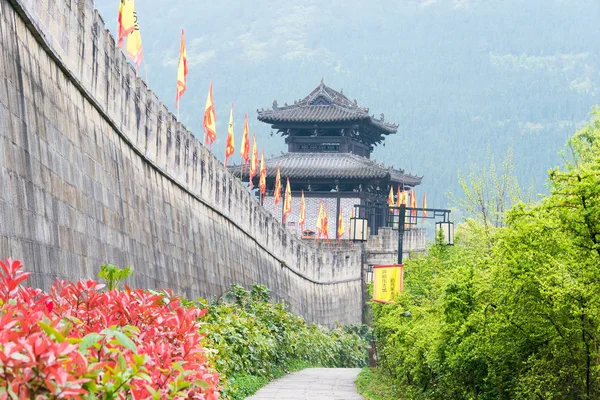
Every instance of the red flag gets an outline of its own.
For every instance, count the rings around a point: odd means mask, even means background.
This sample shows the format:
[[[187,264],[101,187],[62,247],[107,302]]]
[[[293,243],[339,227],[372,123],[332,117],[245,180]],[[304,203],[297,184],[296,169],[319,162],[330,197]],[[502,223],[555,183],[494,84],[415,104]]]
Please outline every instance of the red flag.
[[[394,205],[394,195],[393,188],[390,184],[390,190],[388,198],[388,205],[389,207],[393,207]]]
[[[285,223],[287,216],[292,210],[292,200],[291,189],[289,179],[288,177],[287,179],[284,202],[283,207],[283,222]]]
[[[216,138],[216,117],[213,98],[212,89],[212,81],[209,87],[205,109],[204,115],[203,126],[205,133],[205,143],[210,145],[212,151],[212,145]]]
[[[259,187],[260,191],[264,196],[266,192],[266,168],[264,160],[264,149],[261,154],[260,170],[259,175]]]
[[[185,43],[184,36],[184,31],[182,28],[180,47],[180,53],[178,67],[177,84],[176,103],[175,108],[178,108],[181,96],[185,93],[186,89],[186,77],[188,73],[187,60]],[[212,93],[211,98],[212,100]]]
[[[277,205],[281,198],[281,187],[280,168],[278,164],[277,170],[275,186],[274,193],[274,204]]]

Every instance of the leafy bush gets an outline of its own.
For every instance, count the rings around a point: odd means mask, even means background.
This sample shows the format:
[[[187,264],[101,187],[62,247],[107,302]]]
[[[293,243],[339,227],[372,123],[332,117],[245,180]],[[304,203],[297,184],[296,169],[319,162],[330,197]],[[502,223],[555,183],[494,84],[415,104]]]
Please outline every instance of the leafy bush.
[[[111,290],[104,292],[99,291],[101,286],[94,281],[76,283],[57,281],[48,293],[36,289],[19,286],[30,274],[22,271],[20,261],[6,260],[0,274],[0,399],[15,398],[87,398],[90,394],[97,398],[113,399],[118,398],[191,398],[218,399],[219,376],[209,365],[201,340],[199,319],[207,310],[181,307],[179,299],[169,292],[157,293],[127,288],[123,291]]]
[[[291,371],[310,366],[333,367],[360,367],[366,365],[367,343],[356,332],[362,332],[360,327],[349,328],[339,327],[329,330],[314,324],[307,324],[303,318],[291,314],[284,303],[269,303],[269,289],[262,285],[254,284],[250,292],[235,284],[224,297],[224,301],[213,302],[209,305],[203,301],[209,309],[203,331],[206,335],[206,347],[215,349],[211,355],[224,383],[224,395],[234,399],[243,398],[270,380]]]
[[[454,247],[432,246],[426,255],[407,261],[404,292],[398,296],[396,304],[373,304],[374,328],[378,341],[379,377],[384,376],[411,399],[595,399],[600,398],[600,260],[600,108],[591,122],[569,141],[572,157],[563,168],[553,170],[550,175],[551,193],[536,204],[519,204],[507,213],[505,226],[494,228],[469,219],[458,228]]]

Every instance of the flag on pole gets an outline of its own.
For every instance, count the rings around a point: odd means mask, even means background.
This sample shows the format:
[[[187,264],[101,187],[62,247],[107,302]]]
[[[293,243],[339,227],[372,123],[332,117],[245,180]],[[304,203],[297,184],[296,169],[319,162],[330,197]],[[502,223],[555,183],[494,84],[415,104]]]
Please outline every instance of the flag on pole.
[[[394,202],[394,197],[393,186],[390,185],[390,190],[388,198],[388,205],[389,207],[393,207],[395,203]]]
[[[248,119],[247,114],[245,115],[243,133],[241,144],[240,153],[242,159],[244,160],[244,164],[247,164],[249,159],[249,144]]]
[[[341,244],[341,239],[345,232],[344,224],[343,219],[342,205],[340,204],[339,214],[338,219],[338,227],[337,234],[338,244]]]
[[[124,40],[127,39],[126,50],[126,56],[132,59],[136,66],[136,75],[138,74],[139,68],[143,60],[143,55],[141,39],[137,14],[135,10],[134,0],[121,0],[118,19],[118,45],[122,50]]]
[[[229,157],[234,154],[234,142],[233,119],[233,109],[234,107],[232,102],[232,105],[230,113],[230,117],[228,127],[228,135],[226,144],[225,165],[226,166],[227,166],[228,160]]]
[[[258,170],[258,151],[256,141],[256,135],[254,134],[253,138],[253,142],[251,158],[250,165],[249,174],[250,188],[254,187],[253,186],[253,177],[257,174]]]
[[[397,199],[396,206],[399,207],[402,205],[402,195],[403,197],[401,190],[400,191],[400,187],[398,184],[397,191]]]
[[[259,187],[261,194],[265,195],[266,191],[266,169],[264,159],[264,149],[261,154],[260,170],[259,175]]]
[[[286,188],[285,192],[285,196],[283,206],[283,221],[285,225],[285,223],[287,219],[287,215],[292,211],[292,200],[291,189],[290,185],[289,178],[287,178]]]
[[[134,0],[121,0],[120,3],[118,19],[118,26],[117,30],[118,36],[118,44],[121,49],[123,49],[123,44],[124,40],[128,35],[134,31],[135,27],[135,11]]]
[[[277,170],[275,186],[274,191],[274,204],[277,205],[281,198],[281,187],[280,168],[278,164]]]
[[[424,221],[426,216],[427,216],[427,197],[425,192],[424,191],[423,200],[423,216],[422,220]]]
[[[319,207],[318,215],[316,224],[317,232],[318,232],[317,241],[320,239],[323,234],[323,204],[322,200],[320,200]]]
[[[210,145],[212,151],[212,145],[216,138],[216,117],[213,99],[212,88],[212,81],[209,87],[205,109],[204,115],[203,126],[205,133],[205,143]]]
[[[126,50],[126,55],[133,60],[136,66],[136,77],[138,74],[139,68],[143,60],[143,54],[141,37],[137,15],[134,9],[134,30],[129,35],[127,39]]]
[[[328,222],[328,210],[327,203],[326,203],[323,210],[323,215],[322,222],[323,228],[322,226],[323,234],[324,238],[326,238],[329,244]]]
[[[302,231],[305,223],[306,214],[305,205],[305,201],[303,189],[301,193],[301,198],[299,214],[299,226],[301,227],[301,231]]]
[[[415,190],[411,188],[411,194],[410,207],[412,208],[416,208],[417,206],[416,196],[414,191]],[[411,212],[413,219],[412,223],[416,224],[417,220],[416,215],[417,215],[417,211],[413,209]]]
[[[179,108],[179,104],[181,96],[185,93],[186,89],[186,77],[188,73],[187,60],[185,42],[184,35],[184,31],[182,28],[180,47],[180,52],[178,65],[177,84],[176,103],[175,108]]]

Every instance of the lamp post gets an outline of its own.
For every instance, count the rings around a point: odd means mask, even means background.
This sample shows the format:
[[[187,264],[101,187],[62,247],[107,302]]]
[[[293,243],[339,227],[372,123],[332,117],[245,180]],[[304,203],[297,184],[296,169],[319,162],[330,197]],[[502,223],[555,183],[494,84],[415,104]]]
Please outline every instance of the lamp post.
[[[402,206],[399,207],[389,207],[393,214],[395,209],[399,210],[398,233],[399,231],[398,244],[398,264],[402,264],[403,260],[403,244],[404,234],[406,230],[406,213],[409,212],[413,215],[409,219],[409,226],[416,225],[416,221],[420,218],[425,219],[435,219],[442,216],[442,221],[436,222],[436,232],[441,229],[444,239],[444,244],[449,245],[454,245],[454,223],[450,221],[450,214],[451,210],[447,209],[419,208]]]

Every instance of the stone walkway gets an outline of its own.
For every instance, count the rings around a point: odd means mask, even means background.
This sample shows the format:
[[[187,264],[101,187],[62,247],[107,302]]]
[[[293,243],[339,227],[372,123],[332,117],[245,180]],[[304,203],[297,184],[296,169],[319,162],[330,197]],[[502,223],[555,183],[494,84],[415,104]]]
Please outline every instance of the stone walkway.
[[[310,368],[291,374],[287,375],[272,382],[247,399],[248,400],[356,400],[363,400],[362,396],[358,394],[354,383],[360,371],[359,368]]]

